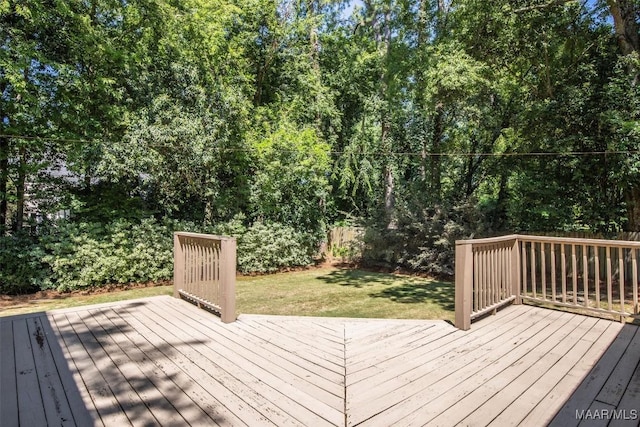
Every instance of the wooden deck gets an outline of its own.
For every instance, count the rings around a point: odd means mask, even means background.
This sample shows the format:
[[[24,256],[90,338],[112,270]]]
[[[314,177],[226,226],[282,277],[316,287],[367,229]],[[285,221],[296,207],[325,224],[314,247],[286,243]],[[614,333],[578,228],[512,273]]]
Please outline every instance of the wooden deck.
[[[241,315],[235,323],[223,324],[220,319],[185,302],[169,297],[156,298],[0,319],[0,423],[3,427],[75,425],[137,426],[276,425],[330,426],[495,425],[578,425],[577,413],[592,419],[582,425],[606,425],[613,418],[611,425],[638,425],[640,413],[640,332],[636,326],[528,306],[513,306],[474,324],[470,331],[461,331],[442,321],[339,319]]]

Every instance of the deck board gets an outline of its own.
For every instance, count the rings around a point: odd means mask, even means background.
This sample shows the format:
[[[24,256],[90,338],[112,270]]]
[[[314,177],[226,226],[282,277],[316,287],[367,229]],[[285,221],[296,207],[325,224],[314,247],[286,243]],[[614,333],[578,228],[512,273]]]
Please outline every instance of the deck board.
[[[0,417],[9,425],[19,425],[19,415],[17,395],[16,371],[15,358],[15,345],[9,345],[9,343],[14,343],[13,322],[2,322],[0,325],[0,342],[2,345],[0,348],[0,364],[2,368],[0,372]]]
[[[217,317],[186,302],[168,297],[156,297],[128,302],[104,304],[30,315],[0,318],[0,419],[3,426],[74,425],[310,426],[451,425],[579,425],[575,410],[640,410],[640,333],[635,326],[529,306],[511,306],[473,324],[470,331],[461,331],[442,321],[316,318],[241,315],[235,323],[223,324]],[[638,420],[597,420],[611,426],[638,426]],[[587,419],[583,425],[599,425]]]
[[[414,369],[403,376],[408,382],[394,393],[394,399],[385,403],[382,395],[376,399],[375,405],[384,405],[386,409],[373,417],[366,419],[362,426],[408,424],[418,417],[428,419],[431,415],[422,413],[430,411],[440,412],[446,410],[448,400],[439,398],[447,391],[461,383],[476,385],[483,385],[486,379],[498,372],[503,363],[507,366],[515,361],[521,355],[531,350],[547,336],[542,330],[558,323],[554,312],[526,326],[522,324],[502,333],[501,340],[489,339],[493,334],[484,334],[483,339],[488,341],[480,341],[468,353],[459,348],[448,351],[437,359],[426,361],[424,370],[416,377]],[[454,361],[450,361],[451,354],[460,354]],[[388,384],[396,383],[392,378]],[[519,333],[526,329],[528,334]]]
[[[555,331],[547,337],[542,334],[542,341],[536,342],[534,336],[531,342],[533,347],[523,347],[520,352],[513,353],[509,356],[515,359],[511,365],[496,367],[483,372],[482,377],[475,380],[483,383],[481,388],[470,389],[462,383],[448,391],[444,397],[439,399],[439,404],[448,406],[446,410],[429,420],[437,424],[448,420],[465,424],[474,424],[485,425],[492,421],[500,412],[501,406],[508,402],[513,402],[533,383],[559,361],[582,337],[596,321],[588,318],[582,319],[571,317]],[[423,419],[427,418],[425,413]]]
[[[539,314],[543,317],[529,326],[522,322],[518,325],[505,324],[487,331],[477,330],[475,339],[467,341],[458,339],[450,340],[450,336],[446,337],[440,342],[422,348],[419,353],[406,358],[400,363],[390,365],[380,364],[382,371],[370,380],[351,388],[348,392],[353,409],[349,413],[353,425],[363,422],[367,425],[376,425],[398,422],[404,415],[413,411],[416,405],[421,407],[423,396],[428,399],[439,395],[443,386],[450,382],[463,381],[466,375],[471,375],[482,367],[490,364],[509,350],[515,342],[524,340],[524,335],[518,335],[523,329],[540,327],[552,322],[553,317],[542,323],[543,318],[552,316],[553,312]],[[451,335],[465,335],[455,330]]]
[[[159,349],[166,345],[166,341],[160,341],[161,344],[157,347],[151,344],[150,340],[144,338],[140,333],[133,329],[114,310],[107,310],[94,313],[95,320],[102,324],[113,325],[121,333],[118,345],[121,349],[125,349],[132,362],[141,368],[142,372],[163,396],[155,396],[162,401],[154,405],[154,412],[160,413],[159,418],[169,420],[173,422],[194,425],[211,424],[214,420],[195,402],[206,397],[211,398],[207,393],[200,392],[200,394],[190,392],[190,383],[186,380],[177,366]]]
[[[504,392],[509,390],[504,388],[492,398],[492,402],[498,399],[510,399],[514,402],[492,419],[489,416],[497,412],[490,401],[484,404],[478,412],[478,418],[470,416],[464,420],[468,421],[482,419],[489,421],[490,425],[501,426],[518,425],[535,408],[537,403],[547,396],[548,392],[558,385],[562,379],[591,348],[593,341],[603,339],[603,335],[611,324],[607,321],[599,321],[587,332],[590,336],[584,336],[572,343],[571,347],[566,351],[556,363],[546,369],[527,373],[525,379],[528,384],[533,378],[535,381],[518,394],[509,395]],[[544,422],[545,418],[549,414],[548,405],[545,412],[534,417],[534,423]],[[560,342],[553,352],[563,351],[565,344]],[[483,406],[487,404],[489,413],[486,417],[482,411],[486,410]]]
[[[555,416],[550,424],[553,426],[576,426],[581,423],[575,413],[592,408],[603,406],[598,404],[592,405],[597,402],[597,397],[602,391],[638,330],[638,326],[619,326],[617,334],[612,341],[596,342],[601,345],[608,344],[602,351],[594,366],[586,372],[587,376],[581,376],[579,370],[580,380],[577,389],[572,393],[570,398],[562,408]],[[638,359],[640,355],[636,355],[636,364]],[[640,408],[622,408],[625,409],[640,409]]]
[[[232,358],[239,358],[248,364],[238,367],[238,372],[245,370],[253,373],[256,378],[270,386],[280,394],[277,404],[286,405],[290,414],[300,421],[308,419],[318,425],[329,423],[339,423],[342,416],[342,399],[302,377],[299,371],[292,364],[272,358],[267,352],[263,352],[258,348],[245,342],[235,335],[226,327],[213,329],[206,327],[205,321],[218,321],[204,312],[198,312],[180,303],[178,309],[180,314],[185,315],[181,319],[185,324],[185,330],[193,329],[215,340],[217,350],[220,354],[225,352]],[[289,396],[296,396],[296,401],[292,400]],[[167,314],[171,310],[167,304]],[[195,316],[194,320],[188,316]]]
[[[27,324],[27,319],[23,319],[13,324],[13,331],[16,355],[15,360],[15,365],[19,419],[22,424],[35,426],[47,424],[46,415],[46,409],[51,407],[51,401],[43,398],[33,355],[32,347]]]

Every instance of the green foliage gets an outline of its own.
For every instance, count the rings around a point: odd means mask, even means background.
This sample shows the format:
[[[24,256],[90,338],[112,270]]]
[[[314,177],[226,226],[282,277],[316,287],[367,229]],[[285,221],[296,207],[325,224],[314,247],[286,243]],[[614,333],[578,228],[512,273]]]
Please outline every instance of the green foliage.
[[[251,202],[255,217],[263,220],[283,223],[301,230],[316,232],[324,227],[324,207],[329,194],[328,177],[330,170],[329,145],[322,141],[315,130],[310,128],[301,129],[285,121],[278,129],[257,140],[253,145],[256,152],[256,168],[252,190]]]
[[[98,223],[68,223],[57,226],[48,234],[42,238],[42,246],[47,254],[41,259],[52,269],[52,281],[58,290],[64,291],[113,283],[122,283],[167,280],[172,274],[172,251],[171,228],[151,220],[144,220],[139,223],[134,223],[124,220],[118,220],[104,226]]]
[[[470,238],[473,234],[471,227],[476,224],[473,207],[468,205],[445,207],[424,207],[416,206],[412,209],[403,209],[398,215],[397,228],[388,228],[378,225],[367,227],[364,239],[364,248],[362,260],[365,265],[380,266],[393,269],[400,268],[427,273],[437,276],[452,276],[454,272],[455,248],[455,240]]]
[[[317,240],[307,234],[299,232],[289,226],[276,223],[267,223],[257,222],[242,235],[238,237],[237,254],[239,271],[246,273],[263,273],[272,272],[287,268],[308,266],[312,264],[318,249]]]
[[[0,260],[4,268],[0,271],[0,293],[24,293],[53,288],[63,291],[102,286],[107,284],[171,280],[173,272],[173,231],[190,231],[232,236],[237,238],[237,253],[238,271],[245,273],[263,273],[313,264],[318,248],[318,238],[278,223],[256,223],[248,227],[244,223],[244,218],[240,215],[227,222],[205,227],[182,221],[169,221],[159,222],[152,219],[134,220],[120,219],[104,224],[97,222],[65,222],[50,226],[37,237],[22,234],[0,238]]]
[[[0,270],[0,293],[11,294],[20,294],[33,292],[51,287],[51,271],[48,265],[42,259],[45,253],[36,238],[25,233],[20,233],[16,235],[4,237],[0,236],[0,264],[2,267]]]
[[[342,0],[175,0],[79,1],[0,0],[0,218],[17,231],[22,227],[22,211],[39,198],[42,215],[70,209],[76,223],[56,226],[31,240],[16,233],[4,243],[3,289],[56,286],[74,287],[166,276],[165,255],[155,264],[147,259],[154,249],[166,254],[168,236],[174,228],[237,235],[241,271],[264,271],[308,263],[317,238],[327,222],[353,218],[375,223],[368,260],[441,274],[451,271],[452,238],[471,233],[580,229],[600,231],[640,228],[640,116],[638,47],[622,49],[608,19],[614,2],[554,2],[531,6],[505,0],[481,1],[369,0],[365,2]],[[624,2],[629,30],[638,27],[638,2]],[[74,179],[53,178],[50,171],[64,165]],[[172,225],[142,218],[172,218]],[[134,230],[139,228],[150,235],[149,243]]]

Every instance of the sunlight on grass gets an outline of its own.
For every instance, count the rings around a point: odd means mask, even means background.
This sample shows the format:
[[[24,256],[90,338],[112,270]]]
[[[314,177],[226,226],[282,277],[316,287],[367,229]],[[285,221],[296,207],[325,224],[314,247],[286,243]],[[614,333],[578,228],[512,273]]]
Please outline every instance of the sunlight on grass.
[[[454,287],[452,283],[417,277],[380,273],[358,270],[328,268],[255,277],[240,277],[237,283],[237,312],[248,314],[267,314],[313,316],[385,318],[440,319],[453,321],[454,317]]]
[[[0,310],[0,317],[52,310],[79,306],[112,302],[155,296],[162,295],[172,295],[173,291],[173,286],[154,286],[150,287],[144,287],[127,290],[108,292],[90,295],[62,294],[56,298],[38,299],[33,299],[18,303],[10,307],[6,307]]]
[[[237,309],[239,314],[269,314],[299,316],[385,318],[437,319],[453,321],[454,315],[454,288],[452,283],[416,277],[348,269],[322,268],[251,277],[237,277]],[[15,305],[0,310],[0,316],[6,316],[147,297],[172,294],[172,286],[157,286],[89,295],[68,294],[45,299],[31,299],[27,301],[17,301]]]

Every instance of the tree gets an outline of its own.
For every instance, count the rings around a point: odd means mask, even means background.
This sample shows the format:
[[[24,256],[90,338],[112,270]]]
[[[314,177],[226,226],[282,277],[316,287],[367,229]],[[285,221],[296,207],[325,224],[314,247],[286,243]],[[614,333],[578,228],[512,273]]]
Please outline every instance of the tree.
[[[320,139],[317,131],[309,127],[300,129],[284,118],[275,131],[267,131],[264,137],[257,137],[253,144],[257,157],[254,181],[252,187],[251,200],[254,214],[259,221],[276,221],[309,232],[319,232],[325,228],[325,211],[329,192],[328,177],[330,170],[329,145]]]

